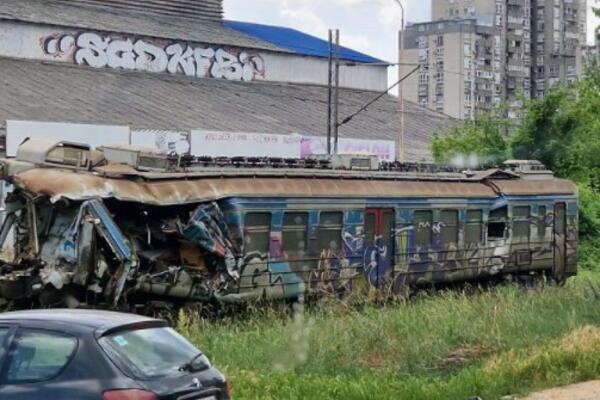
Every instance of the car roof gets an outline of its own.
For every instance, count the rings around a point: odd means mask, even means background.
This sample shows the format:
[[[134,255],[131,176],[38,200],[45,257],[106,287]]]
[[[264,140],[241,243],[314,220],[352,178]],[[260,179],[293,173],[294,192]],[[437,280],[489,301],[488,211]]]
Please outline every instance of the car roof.
[[[133,314],[129,314],[109,311],[73,309],[46,309],[42,310],[33,310],[9,312],[0,314],[0,322],[44,322],[49,328],[52,324],[63,325],[71,325],[78,328],[86,328],[92,331],[108,331],[123,326],[151,322],[161,322],[158,320]]]

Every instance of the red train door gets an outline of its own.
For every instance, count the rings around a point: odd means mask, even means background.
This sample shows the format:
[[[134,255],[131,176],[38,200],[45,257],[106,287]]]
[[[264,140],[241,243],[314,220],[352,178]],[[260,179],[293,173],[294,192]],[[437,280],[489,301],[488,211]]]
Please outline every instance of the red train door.
[[[395,224],[394,209],[367,209],[365,213],[365,247],[364,266],[366,274],[370,284],[376,287],[382,287],[384,279],[392,270],[394,257],[394,226]]]
[[[567,241],[566,238],[566,227],[567,223],[566,218],[566,203],[558,203],[555,205],[554,216],[554,262],[553,277],[559,282],[565,279],[566,265],[567,265],[566,260],[567,255],[566,246]]]

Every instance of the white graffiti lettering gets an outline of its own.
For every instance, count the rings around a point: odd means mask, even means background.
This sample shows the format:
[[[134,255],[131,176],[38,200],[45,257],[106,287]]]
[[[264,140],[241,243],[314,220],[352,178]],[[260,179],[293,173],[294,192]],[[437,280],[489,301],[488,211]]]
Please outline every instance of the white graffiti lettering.
[[[235,53],[222,48],[199,47],[195,48],[185,43],[167,43],[159,41],[134,40],[130,38],[105,36],[91,32],[87,32],[76,35],[66,35],[54,34],[43,38],[40,42],[45,53],[56,58],[67,59],[71,57],[76,64],[85,65],[96,68],[107,68],[156,72],[164,72],[172,74],[182,74],[187,76],[208,77],[231,80],[248,81],[265,78],[265,63],[261,55],[245,51]]]
[[[212,60],[215,55],[215,51],[210,48],[202,49],[198,48],[194,50],[194,56],[196,64],[197,73],[195,74],[199,77],[207,77],[212,64]]]
[[[190,76],[196,76],[195,61],[193,58],[193,51],[191,47],[187,47],[184,52],[183,46],[180,44],[174,44],[169,46],[165,50],[167,55],[171,56],[170,60],[169,60],[167,69],[169,73],[174,74],[178,73],[181,70],[185,75]]]
[[[123,41],[114,41],[109,44],[106,51],[108,59],[108,66],[112,68],[121,68],[131,70],[136,69],[136,65],[133,42],[128,39]]]
[[[163,72],[166,70],[168,63],[168,58],[166,53],[161,48],[145,42],[139,39],[135,44],[134,49],[137,56],[136,59],[136,69],[138,70],[152,72]]]
[[[108,66],[108,56],[106,52],[110,39],[104,39],[99,35],[92,33],[84,33],[78,37],[77,42],[78,49],[75,54],[75,61],[79,64],[86,64],[95,68],[102,68]]]

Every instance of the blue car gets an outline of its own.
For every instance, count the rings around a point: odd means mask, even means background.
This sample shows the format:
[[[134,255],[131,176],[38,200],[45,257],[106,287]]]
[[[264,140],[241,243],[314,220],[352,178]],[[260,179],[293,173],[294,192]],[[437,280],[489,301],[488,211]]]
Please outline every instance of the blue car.
[[[66,399],[74,400],[230,400],[229,387],[223,374],[213,367],[205,355],[163,321],[134,315],[111,312],[84,310],[40,310],[0,314],[0,400],[13,400]]]

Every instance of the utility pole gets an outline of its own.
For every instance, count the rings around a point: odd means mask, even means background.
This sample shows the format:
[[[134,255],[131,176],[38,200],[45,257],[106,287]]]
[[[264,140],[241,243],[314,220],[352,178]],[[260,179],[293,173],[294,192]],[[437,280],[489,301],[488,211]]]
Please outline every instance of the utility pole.
[[[329,60],[328,83],[328,118],[327,141],[327,152],[329,155],[338,153],[339,131],[339,82],[340,60],[340,35],[339,28],[335,30],[329,30]],[[332,153],[332,135],[334,144]]]
[[[396,161],[405,162],[405,111],[404,102],[403,85],[400,83],[398,97],[398,106],[400,117],[400,126],[398,134],[396,137]],[[402,82],[403,72],[402,68],[404,48],[404,42],[403,38],[405,25],[404,18],[404,8],[400,0],[395,0],[401,10],[401,24],[398,39],[399,40],[398,47],[398,81]]]
[[[335,32],[335,50],[334,55],[335,63],[335,75],[334,108],[334,154],[338,155],[339,129],[339,85],[340,81],[339,77],[340,67],[340,32],[338,28]]]
[[[329,29],[329,36],[328,41],[329,45],[328,62],[328,96],[327,103],[328,101],[327,124],[327,154],[331,156],[331,147],[332,125],[332,118],[333,112],[332,108],[333,102],[333,77],[332,73],[333,59],[333,31]]]

